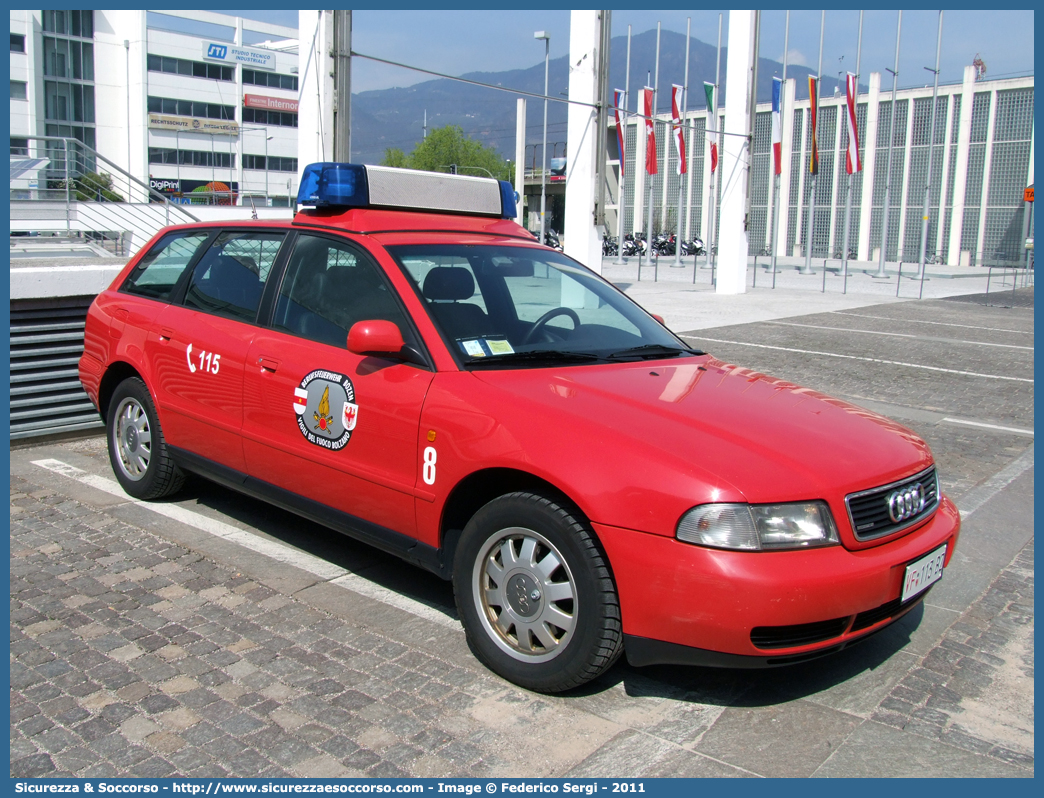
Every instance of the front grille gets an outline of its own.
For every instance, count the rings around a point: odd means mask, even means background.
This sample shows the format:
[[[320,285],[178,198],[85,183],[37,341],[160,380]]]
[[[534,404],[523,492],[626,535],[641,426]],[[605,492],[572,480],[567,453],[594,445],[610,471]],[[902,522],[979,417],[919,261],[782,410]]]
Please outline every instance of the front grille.
[[[799,625],[756,627],[751,631],[750,639],[754,646],[761,649],[774,649],[795,647],[812,644],[840,636],[845,632],[850,616],[835,619]]]
[[[851,494],[845,499],[850,521],[856,538],[861,541],[876,538],[896,532],[918,523],[931,515],[938,508],[939,492],[936,470],[933,466],[925,471],[910,478],[869,490]],[[889,498],[894,492],[911,488],[919,485],[925,499],[923,509],[915,515],[897,522],[893,521],[889,511]]]
[[[912,606],[923,600],[931,590],[933,586],[931,586],[906,602],[905,606],[899,597],[874,609],[859,613],[856,617],[851,630],[853,632],[867,628],[907,610]]]

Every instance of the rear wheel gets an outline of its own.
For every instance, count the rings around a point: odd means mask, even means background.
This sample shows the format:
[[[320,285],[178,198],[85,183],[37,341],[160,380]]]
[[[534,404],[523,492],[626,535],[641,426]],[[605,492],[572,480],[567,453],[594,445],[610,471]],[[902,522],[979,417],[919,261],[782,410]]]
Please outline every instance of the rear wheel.
[[[543,497],[527,493],[515,493],[497,498],[480,509],[466,526],[455,554],[454,583],[457,604],[472,651],[486,666],[512,682],[540,692],[560,692],[581,685],[607,670],[622,652],[622,626],[615,587],[606,558],[592,532],[572,512]]]
[[[142,500],[161,498],[177,492],[184,484],[184,475],[170,458],[152,399],[143,381],[135,376],[125,380],[117,386],[110,401],[106,428],[110,461],[117,480],[129,495]]]

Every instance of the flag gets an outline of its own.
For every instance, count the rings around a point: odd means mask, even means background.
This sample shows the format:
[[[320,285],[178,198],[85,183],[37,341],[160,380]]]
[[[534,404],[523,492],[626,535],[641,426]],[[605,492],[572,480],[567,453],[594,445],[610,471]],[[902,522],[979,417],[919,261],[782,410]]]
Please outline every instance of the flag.
[[[715,99],[715,88],[714,84],[708,82],[704,82],[708,113],[707,124],[709,130],[713,131],[713,135],[717,136],[717,127],[719,121],[717,117]],[[711,166],[711,174],[715,171],[718,161],[718,154],[716,141],[712,138],[710,146]]]
[[[847,104],[848,144],[846,156],[846,170],[849,175],[862,170],[862,164],[859,155],[859,144],[857,135],[856,116],[856,99],[858,92],[857,77],[850,72],[847,77]]]
[[[778,78],[773,78],[772,95],[772,146],[774,162],[774,174],[781,175],[781,143],[782,139],[781,126],[781,95],[782,81]]]
[[[809,167],[810,174],[814,175],[818,174],[817,120],[818,104],[818,79],[814,77],[808,76],[811,117],[811,149]]]
[[[653,112],[653,99],[654,89],[647,87],[643,89],[644,99],[644,108],[645,122],[647,137],[646,160],[646,169],[648,174],[653,175],[658,173],[657,162],[657,157],[654,127],[652,118]]]
[[[685,144],[678,101],[679,94],[683,91],[683,87],[676,84],[672,86],[672,129],[676,147],[678,160],[677,173],[682,175],[687,173],[687,164],[685,154]]]
[[[614,97],[614,109],[619,151],[620,171],[621,176],[624,175],[625,154],[624,135],[620,115],[620,103],[622,92],[619,90],[615,90]]]

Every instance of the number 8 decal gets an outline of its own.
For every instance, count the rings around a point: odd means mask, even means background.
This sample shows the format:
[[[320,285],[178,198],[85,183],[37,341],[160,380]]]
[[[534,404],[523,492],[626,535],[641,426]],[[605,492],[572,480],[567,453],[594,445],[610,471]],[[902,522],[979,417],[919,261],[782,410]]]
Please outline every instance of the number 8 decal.
[[[434,485],[436,478],[436,469],[437,453],[434,447],[425,447],[423,455],[424,459],[423,476],[423,481],[428,485]]]

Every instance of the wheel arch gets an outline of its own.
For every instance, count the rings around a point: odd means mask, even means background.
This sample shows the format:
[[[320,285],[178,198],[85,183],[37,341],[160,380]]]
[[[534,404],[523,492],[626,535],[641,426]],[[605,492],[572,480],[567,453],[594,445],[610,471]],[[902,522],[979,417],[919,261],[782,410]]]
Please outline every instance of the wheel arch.
[[[468,522],[481,507],[500,496],[516,492],[528,492],[540,495],[557,503],[568,510],[589,527],[591,534],[597,537],[588,517],[579,504],[560,488],[549,481],[525,471],[509,468],[488,468],[470,474],[459,482],[452,490],[444,504],[440,529],[441,559],[446,569],[445,578],[451,578],[454,556],[461,533]]]
[[[143,375],[133,366],[125,361],[115,361],[108,366],[99,385],[98,398],[98,408],[104,422],[108,417],[108,411],[111,398],[117,386],[127,378],[136,377],[148,384]]]

